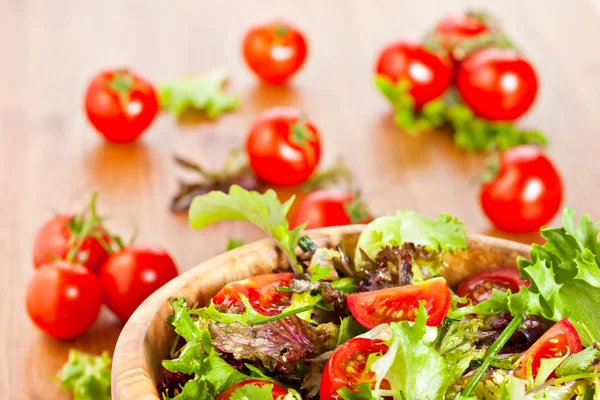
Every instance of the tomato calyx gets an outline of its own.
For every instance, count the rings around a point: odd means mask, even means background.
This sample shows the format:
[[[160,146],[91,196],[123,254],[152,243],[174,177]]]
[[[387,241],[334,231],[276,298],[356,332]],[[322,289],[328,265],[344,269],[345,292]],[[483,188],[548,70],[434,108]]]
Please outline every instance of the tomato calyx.
[[[170,210],[175,213],[182,212],[186,212],[189,208],[193,199],[199,195],[205,194],[211,191],[218,191],[227,192],[230,186],[234,184],[238,185],[247,190],[261,190],[265,185],[253,172],[250,167],[244,152],[240,149],[236,149],[229,154],[224,164],[223,168],[219,171],[214,171],[208,170],[198,163],[179,156],[175,156],[174,160],[177,165],[183,169],[194,173],[199,179],[192,181],[186,181],[180,180],[178,191],[171,199]]]
[[[70,233],[69,244],[70,248],[65,258],[69,263],[76,263],[75,259],[81,248],[84,242],[88,238],[94,238],[108,253],[112,253],[111,245],[106,239],[107,233],[103,225],[103,218],[99,217],[96,210],[97,193],[93,193],[89,203],[82,212],[74,215],[67,221],[63,221]],[[76,262],[85,262],[85,260],[79,260]]]
[[[133,74],[128,69],[122,69],[114,72],[112,76],[106,85],[112,92],[116,94],[124,114],[130,118],[135,116],[134,113],[129,112],[129,106],[131,99],[131,93],[137,88]]]
[[[348,203],[344,204],[344,209],[346,213],[350,220],[351,224],[355,224],[362,223],[371,219],[371,214],[366,203],[362,199],[360,191],[356,191],[352,201]]]
[[[306,148],[309,146],[310,141],[314,140],[314,134],[307,128],[306,123],[306,118],[303,114],[300,119],[293,125],[290,132],[291,136],[291,141],[301,147]]]
[[[275,23],[274,28],[275,33],[277,37],[278,38],[282,38],[286,37],[289,34],[290,30],[286,23],[280,22],[279,23]]]
[[[501,169],[501,158],[499,152],[495,151],[486,159],[485,166],[485,171],[479,175],[478,180],[481,183],[488,183],[494,180],[498,175]]]
[[[333,166],[315,172],[309,179],[309,180],[302,184],[301,189],[304,192],[312,192],[320,189],[324,189],[339,184],[341,184],[349,188],[353,188],[353,177],[352,173],[348,168],[343,159],[340,157]]]

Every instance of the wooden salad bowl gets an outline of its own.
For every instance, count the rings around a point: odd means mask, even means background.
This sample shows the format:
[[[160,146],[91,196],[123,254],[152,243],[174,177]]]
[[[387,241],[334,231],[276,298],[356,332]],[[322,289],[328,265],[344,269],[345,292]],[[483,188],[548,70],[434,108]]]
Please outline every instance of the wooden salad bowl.
[[[190,304],[206,304],[214,294],[222,288],[225,284],[255,275],[265,274],[285,265],[285,260],[272,240],[265,239],[238,248],[215,257],[188,271],[169,282],[145,300],[130,318],[119,337],[115,350],[112,371],[112,399],[117,400],[160,400],[156,387],[162,376],[161,361],[168,356],[175,336],[172,328],[166,322],[167,318],[172,312],[169,302],[169,298],[185,296]],[[505,240],[479,235],[469,235],[467,240],[470,249],[446,257],[448,267],[444,274],[450,286],[454,287],[468,276],[476,272],[495,267],[509,267],[516,268],[516,256],[529,254],[530,246]],[[350,226],[326,228],[308,231],[308,235],[319,245],[336,244],[343,238],[355,247],[359,235],[365,225],[354,225]]]

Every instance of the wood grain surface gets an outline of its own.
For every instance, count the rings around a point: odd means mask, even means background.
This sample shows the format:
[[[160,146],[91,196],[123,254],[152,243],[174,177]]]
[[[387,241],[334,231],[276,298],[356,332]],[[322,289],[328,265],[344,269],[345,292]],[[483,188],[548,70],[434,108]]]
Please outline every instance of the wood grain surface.
[[[186,218],[168,213],[168,204],[180,173],[171,162],[173,153],[183,154],[216,169],[230,149],[241,146],[250,123],[261,110],[275,105],[294,105],[306,110],[324,134],[324,167],[341,155],[348,161],[373,211],[381,215],[399,208],[411,208],[432,216],[444,210],[464,220],[473,232],[509,237],[491,229],[478,206],[474,176],[481,168],[482,156],[460,154],[444,132],[412,137],[401,134],[392,122],[388,106],[372,85],[372,70],[379,48],[398,37],[418,37],[442,15],[471,5],[484,7],[498,16],[540,71],[541,93],[534,107],[519,123],[544,130],[552,141],[548,151],[562,173],[566,190],[565,204],[600,220],[600,111],[600,19],[598,8],[586,0],[435,1],[383,0],[280,1],[120,0],[93,1],[0,0],[0,290],[2,294],[0,336],[0,399],[68,399],[51,378],[65,360],[70,346],[94,352],[113,348],[122,325],[106,309],[90,332],[75,342],[63,343],[45,337],[31,325],[24,307],[24,288],[32,273],[31,244],[34,231],[56,209],[67,210],[83,204],[92,190],[100,191],[100,211],[110,216],[109,227],[127,236],[137,223],[141,241],[166,246],[184,271],[223,251],[228,235],[252,241],[262,235],[245,224],[222,224],[197,233],[188,228]],[[139,144],[119,147],[106,144],[91,130],[82,111],[82,96],[88,79],[103,67],[130,66],[156,83],[183,74],[196,74],[223,66],[231,73],[230,91],[241,94],[241,109],[212,123],[177,126],[170,115],[160,115]],[[302,28],[310,40],[310,53],[304,69],[290,85],[281,88],[259,85],[240,59],[240,40],[248,25],[282,16]],[[535,234],[515,238],[526,243],[540,239]]]

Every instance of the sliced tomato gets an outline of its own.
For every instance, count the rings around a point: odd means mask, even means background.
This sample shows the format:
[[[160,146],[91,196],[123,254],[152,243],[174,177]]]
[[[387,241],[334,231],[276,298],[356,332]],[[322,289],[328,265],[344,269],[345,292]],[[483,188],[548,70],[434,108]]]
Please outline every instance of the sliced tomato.
[[[374,380],[374,373],[370,371],[365,372],[365,367],[370,354],[385,354],[389,347],[382,342],[383,341],[357,337],[349,340],[337,348],[333,353],[326,365],[323,374],[320,387],[320,400],[341,399],[337,392],[341,388],[346,387],[351,388],[355,385]]]
[[[541,359],[561,357],[568,353],[572,354],[580,352],[582,348],[581,340],[577,331],[573,324],[566,319],[562,319],[554,325],[543,335],[521,356],[517,362],[519,366],[515,373],[518,377],[525,378],[527,375],[527,365],[531,362],[532,376],[535,378],[540,367]]]
[[[266,385],[273,385],[271,392],[273,400],[282,400],[288,393],[286,389],[275,383],[263,380],[254,379],[250,380],[243,381],[235,385],[230,387],[222,392],[217,396],[215,400],[229,400],[232,398],[245,398],[243,397],[236,397],[232,396],[235,391],[241,388],[249,385],[253,385],[258,387],[262,387]]]
[[[520,273],[517,269],[507,268],[496,268],[473,274],[461,283],[456,292],[459,297],[466,297],[471,300],[472,304],[477,304],[491,298],[493,289],[504,291],[510,290],[513,293],[519,292],[521,286],[529,286],[529,281],[520,279]]]
[[[416,284],[390,288],[354,294],[347,297],[347,304],[354,318],[367,329],[371,329],[383,323],[402,321],[414,321],[418,312],[419,304],[423,304],[428,315],[427,326],[438,326],[449,311],[451,295],[445,278],[434,278]]]
[[[286,292],[279,292],[276,288],[283,287],[289,287],[290,283],[293,278],[293,273],[279,273],[256,276],[246,279],[240,281],[232,282],[223,287],[212,299],[214,304],[227,304],[231,307],[237,304],[241,301],[240,294],[245,296],[256,311],[264,315],[272,316],[278,314],[291,304],[292,293]]]

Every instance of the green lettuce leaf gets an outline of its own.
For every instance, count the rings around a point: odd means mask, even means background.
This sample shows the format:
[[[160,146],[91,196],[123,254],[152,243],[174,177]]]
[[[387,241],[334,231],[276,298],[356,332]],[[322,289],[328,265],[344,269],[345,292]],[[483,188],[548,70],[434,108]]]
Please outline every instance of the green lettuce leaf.
[[[557,378],[582,373],[589,372],[593,365],[594,365],[600,361],[600,350],[597,343],[593,346],[588,347],[577,353],[571,355],[555,370]]]
[[[160,85],[159,90],[160,103],[162,108],[175,114],[177,118],[181,118],[187,110],[192,110],[201,111],[209,118],[215,118],[224,112],[236,109],[239,105],[241,100],[236,96],[227,95],[222,91],[227,79],[227,74],[221,70],[217,70],[202,76],[190,77],[180,77],[164,83]]]
[[[298,268],[296,260],[295,250],[305,224],[290,230],[286,215],[290,208],[294,198],[282,204],[273,190],[269,190],[263,194],[253,191],[248,191],[237,185],[232,185],[228,194],[218,191],[214,191],[204,195],[196,197],[191,204],[189,212],[189,219],[191,227],[199,230],[213,223],[230,220],[246,221],[254,224],[263,230],[275,240],[293,267]]]
[[[340,324],[337,344],[336,348],[337,347],[349,340],[359,335],[364,334],[367,330],[360,324],[351,316],[349,316],[342,319]]]
[[[386,354],[382,356],[370,356],[367,364],[375,374],[376,380],[375,388],[373,390],[374,397],[378,398],[382,395],[380,385],[384,379],[388,381],[391,387],[391,391],[384,391],[392,393],[394,400],[435,400],[443,398],[447,389],[452,382],[449,369],[445,359],[429,344],[425,342],[426,326],[427,315],[422,304],[414,324],[405,321],[389,324],[392,331],[392,338],[385,343],[390,347]]]
[[[73,396],[74,400],[109,400],[111,391],[111,360],[107,352],[97,356],[72,349],[69,352],[69,356],[58,375],[62,389],[73,392]]]
[[[395,215],[378,218],[366,226],[359,238],[355,254],[355,263],[358,267],[362,261],[362,255],[361,250],[369,257],[373,259],[381,249],[387,246],[401,246],[405,243],[412,243],[417,246],[422,246],[426,249],[435,252],[449,253],[466,248],[466,232],[462,223],[448,214],[440,214],[437,219],[431,219],[423,216],[411,210],[399,211]]]
[[[438,352],[443,356],[447,363],[450,378],[454,381],[459,380],[474,360],[481,360],[485,355],[485,349],[477,349],[475,345],[478,333],[484,322],[479,318],[473,318],[452,322],[439,344]]]

